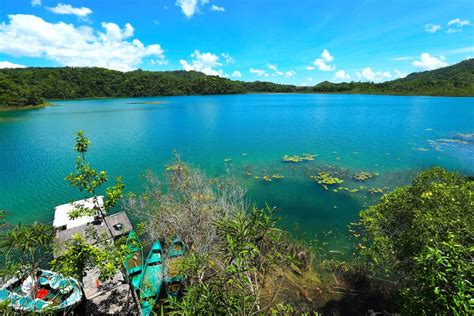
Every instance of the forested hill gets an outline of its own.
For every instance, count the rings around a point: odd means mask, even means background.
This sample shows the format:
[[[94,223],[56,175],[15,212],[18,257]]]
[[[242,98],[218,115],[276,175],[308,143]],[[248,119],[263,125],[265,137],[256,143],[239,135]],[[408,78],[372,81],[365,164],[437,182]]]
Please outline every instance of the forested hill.
[[[266,82],[242,82],[214,76],[208,76],[198,72],[175,71],[161,72],[143,71],[139,70],[125,73],[101,68],[73,68],[69,67],[49,68],[0,69],[0,107],[34,105],[39,105],[50,99],[65,99],[107,97],[134,97],[180,95],[213,94],[231,94],[255,92],[271,92],[332,93],[357,93],[380,94],[420,95],[474,96],[474,58],[454,65],[435,70],[411,74],[405,78],[377,84],[360,82],[338,83],[323,82],[313,87],[299,87],[291,85],[283,85]]]
[[[323,82],[309,89],[313,92],[318,92],[325,93],[329,92],[350,93],[384,94],[405,95],[421,95],[444,96],[474,96],[474,59],[469,59],[454,65],[442,68],[436,70],[413,73],[404,78],[394,80],[376,84],[372,83],[353,82],[336,84],[327,82]]]

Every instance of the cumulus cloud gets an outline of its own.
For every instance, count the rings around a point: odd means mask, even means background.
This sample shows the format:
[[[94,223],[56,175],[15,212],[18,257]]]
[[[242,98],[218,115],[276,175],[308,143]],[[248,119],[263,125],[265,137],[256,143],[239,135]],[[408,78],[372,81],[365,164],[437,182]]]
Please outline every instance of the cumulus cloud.
[[[387,80],[391,78],[392,77],[389,71],[373,71],[370,67],[366,67],[360,72],[356,72],[357,75],[360,80],[366,81],[377,82]]]
[[[199,12],[200,7],[210,2],[208,1],[210,0],[176,0],[176,5],[181,8],[182,13],[188,18],[190,18],[197,12]],[[225,8],[220,7],[223,9]]]
[[[284,75],[286,76],[284,77],[293,77],[296,73],[295,71],[291,70],[290,71],[286,71]]]
[[[337,70],[334,75],[334,79],[339,80],[350,80],[350,75],[344,70]]]
[[[34,6],[38,6],[42,5],[42,1],[40,0],[31,0],[31,5]]]
[[[335,65],[331,65],[329,64],[334,58],[329,52],[327,49],[324,49],[320,57],[322,57],[314,60],[313,65],[315,65],[319,70],[324,71],[332,71],[335,69]],[[307,66],[307,70],[311,70],[315,68],[310,69],[310,65],[308,68]]]
[[[226,63],[227,64],[231,64],[235,63],[235,59],[228,53],[222,53],[221,55],[224,59]]]
[[[225,11],[225,8],[221,6],[213,5],[212,4],[211,9],[212,11],[223,12]]]
[[[422,53],[420,57],[420,60],[414,60],[412,63],[413,66],[425,70],[433,70],[439,68],[448,66],[448,64],[445,60],[445,56],[440,56],[439,58],[432,56],[428,53]]]
[[[124,71],[129,71],[137,68],[145,57],[152,57],[159,63],[166,63],[164,52],[159,44],[145,45],[137,39],[132,38],[134,31],[133,26],[128,22],[122,30],[116,23],[102,23],[102,31],[95,31],[89,26],[76,26],[62,22],[54,23],[45,22],[42,18],[32,15],[17,14],[8,16],[10,20],[8,24],[4,23],[0,24],[0,52],[15,56],[38,57],[45,58],[66,66],[95,66]]]
[[[258,76],[262,76],[267,75],[266,71],[261,69],[257,69],[251,68],[249,69],[250,73],[255,74]]]
[[[55,7],[49,7],[48,10],[56,14],[65,15],[75,15],[83,18],[92,13],[92,10],[86,7],[82,7],[78,8],[73,7],[69,4],[64,4],[60,3]]]
[[[306,69],[310,71],[315,69],[315,67],[313,66],[307,66]]]
[[[427,32],[434,33],[441,29],[441,25],[433,24],[425,24],[425,31]]]
[[[219,62],[219,56],[209,52],[203,53],[202,54],[199,50],[195,50],[191,55],[194,59],[189,63],[183,59],[179,61],[185,71],[196,71],[204,73],[208,75],[220,76],[223,77],[225,76],[222,69],[215,69],[222,66],[222,63]]]
[[[26,66],[9,62],[10,61],[0,61],[0,69],[7,68],[25,68]]]
[[[242,77],[242,75],[240,71],[235,70],[231,75],[233,77],[238,78]]]

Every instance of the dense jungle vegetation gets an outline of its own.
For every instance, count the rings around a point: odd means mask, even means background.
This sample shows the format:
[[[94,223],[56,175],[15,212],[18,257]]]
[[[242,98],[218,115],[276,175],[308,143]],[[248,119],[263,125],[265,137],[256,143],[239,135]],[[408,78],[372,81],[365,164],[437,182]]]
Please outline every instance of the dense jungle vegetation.
[[[362,82],[354,82],[332,83],[325,81],[311,87],[305,87],[290,85],[284,85],[261,81],[249,82],[236,81],[215,76],[210,76],[197,72],[176,71],[154,72],[138,70],[125,73],[101,68],[75,68],[69,67],[45,68],[0,69],[0,107],[18,107],[44,104],[46,100],[59,99],[93,98],[110,97],[138,97],[184,95],[235,94],[258,92],[283,93],[344,93],[367,94],[421,95],[448,96],[474,96],[474,59],[469,59],[454,65],[435,70],[411,74],[404,78],[382,83]]]

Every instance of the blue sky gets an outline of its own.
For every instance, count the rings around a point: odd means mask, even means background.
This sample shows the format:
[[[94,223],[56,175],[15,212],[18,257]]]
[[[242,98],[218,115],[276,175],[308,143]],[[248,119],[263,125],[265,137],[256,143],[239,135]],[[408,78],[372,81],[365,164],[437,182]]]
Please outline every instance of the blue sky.
[[[474,1],[451,0],[447,1],[421,1],[405,0],[393,1],[245,0],[99,0],[0,0],[0,67],[41,66],[98,66],[125,71],[141,68],[147,70],[194,70],[245,81],[261,80],[302,85],[312,85],[325,80],[336,82],[347,81],[383,81],[395,79],[412,72],[434,69],[461,61],[474,55]]]

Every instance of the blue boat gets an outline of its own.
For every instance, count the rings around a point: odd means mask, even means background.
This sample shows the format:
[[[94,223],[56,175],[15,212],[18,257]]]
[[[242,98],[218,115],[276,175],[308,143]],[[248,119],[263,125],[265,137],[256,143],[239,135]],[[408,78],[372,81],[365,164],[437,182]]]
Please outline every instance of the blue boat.
[[[0,290],[0,303],[6,303],[14,310],[21,313],[36,313],[49,312],[53,313],[66,312],[70,311],[82,302],[83,294],[80,284],[76,279],[68,277],[64,277],[55,272],[47,270],[39,270],[43,272],[39,280],[39,288],[34,298],[29,295],[24,294],[21,289],[24,278],[19,275],[7,281]]]
[[[151,315],[160,294],[163,280],[163,252],[159,240],[156,240],[153,245],[149,253],[145,263],[140,286],[140,295],[141,315],[146,316]]]
[[[167,294],[171,296],[176,296],[178,295],[184,281],[184,276],[180,275],[179,270],[180,262],[184,257],[188,250],[187,246],[183,243],[181,239],[175,236],[168,250],[166,261],[166,265],[165,282]]]

